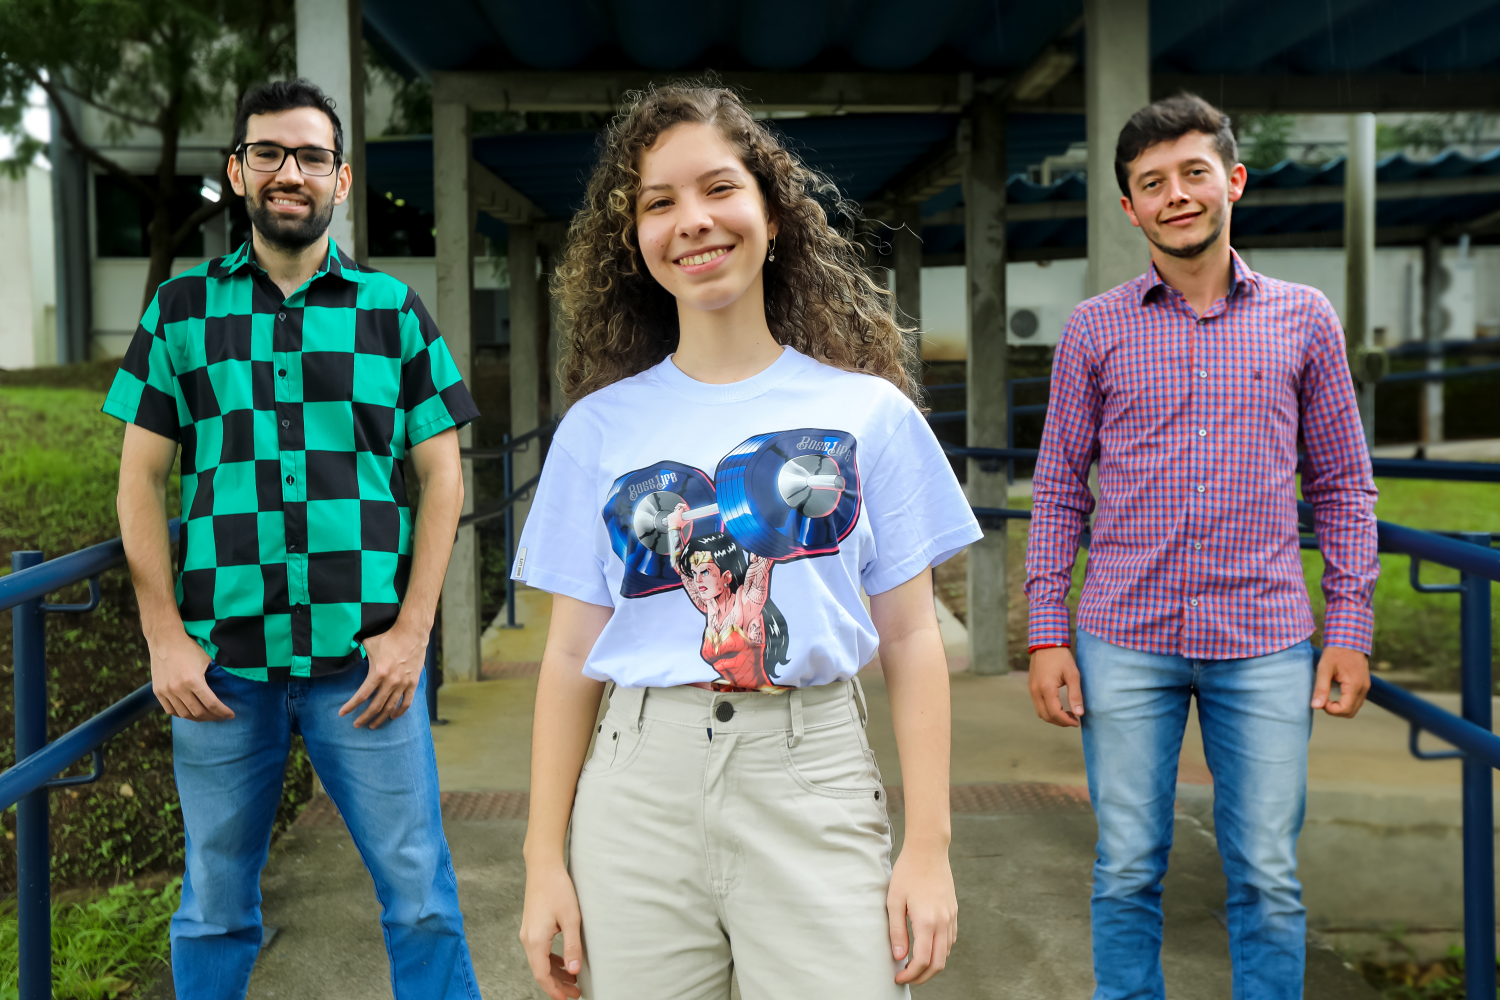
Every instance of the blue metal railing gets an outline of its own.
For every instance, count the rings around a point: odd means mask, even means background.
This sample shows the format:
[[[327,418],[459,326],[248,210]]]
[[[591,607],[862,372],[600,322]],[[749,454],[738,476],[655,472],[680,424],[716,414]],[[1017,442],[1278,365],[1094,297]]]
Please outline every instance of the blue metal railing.
[[[0,810],[17,805],[16,836],[19,1000],[44,1000],[51,996],[50,851],[48,796],[50,788],[91,782],[103,775],[102,747],[108,740],[159,706],[148,683],[51,744],[47,740],[47,708],[45,646],[45,620],[48,613],[92,611],[100,601],[99,574],[125,563],[124,548],[119,538],[45,562],[42,551],[12,552],[12,574],[0,580],[0,611],[11,610],[13,623],[15,750],[17,764],[0,774]],[[46,604],[44,596],[87,579],[90,585],[90,600],[79,605]],[[81,758],[93,755],[91,774],[56,781],[53,777]],[[177,540],[180,522],[174,519],[169,525],[170,538]]]
[[[0,773],[0,810],[17,805],[16,833],[19,1000],[46,1000],[52,996],[51,951],[49,789],[98,781],[104,770],[102,747],[114,736],[160,707],[149,682],[54,741],[47,741],[45,618],[48,613],[92,611],[100,602],[99,574],[125,564],[123,541],[117,538],[46,562],[41,551],[12,552],[12,574],[0,579],[0,611],[10,610],[13,618],[15,747],[16,764]],[[515,489],[512,483],[512,455],[555,429],[556,420],[497,449],[463,449],[464,457],[475,459],[505,457],[505,498],[459,519],[460,526],[480,523],[504,514],[506,520],[507,566],[514,547],[513,505],[536,485],[537,476]],[[436,696],[440,683],[435,676],[437,638],[435,631],[426,649],[428,719],[437,724]],[[91,585],[89,602],[65,605],[44,603],[45,596],[85,580]],[[59,779],[54,777],[84,757],[91,757],[93,766],[89,774]],[[507,603],[514,628],[514,584],[508,580]],[[168,522],[171,542],[179,541],[180,518]]]

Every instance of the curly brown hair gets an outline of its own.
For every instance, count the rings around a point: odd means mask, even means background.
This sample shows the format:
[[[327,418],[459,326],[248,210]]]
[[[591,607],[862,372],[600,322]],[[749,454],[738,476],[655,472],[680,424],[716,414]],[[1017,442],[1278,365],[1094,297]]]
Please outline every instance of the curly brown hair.
[[[601,135],[599,162],[588,184],[586,204],[574,218],[551,286],[563,316],[558,375],[569,402],[658,364],[678,347],[679,329],[676,299],[649,274],[639,249],[635,217],[640,155],[671,127],[689,123],[713,125],[736,152],[756,180],[770,216],[778,225],[774,263],[765,266],[763,280],[767,324],[776,341],[835,367],[884,377],[915,400],[920,392],[918,348],[892,317],[891,294],[871,280],[861,262],[864,247],[834,227],[821,199],[853,229],[860,217],[857,205],[844,199],[831,179],[801,163],[765,124],[755,119],[737,93],[709,82],[679,83],[627,94],[622,110]]]

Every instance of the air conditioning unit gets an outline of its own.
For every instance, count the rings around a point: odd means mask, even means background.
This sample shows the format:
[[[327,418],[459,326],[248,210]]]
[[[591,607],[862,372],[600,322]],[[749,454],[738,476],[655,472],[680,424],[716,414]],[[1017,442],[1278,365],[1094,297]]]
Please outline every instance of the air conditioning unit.
[[[1065,313],[1058,305],[1009,305],[1007,309],[1007,343],[1013,345],[1053,345],[1058,344],[1065,320]]]

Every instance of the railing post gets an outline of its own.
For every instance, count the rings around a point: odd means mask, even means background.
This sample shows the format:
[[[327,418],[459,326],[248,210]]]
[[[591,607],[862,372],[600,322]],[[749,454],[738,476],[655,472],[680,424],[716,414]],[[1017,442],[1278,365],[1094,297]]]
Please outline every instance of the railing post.
[[[507,618],[505,628],[514,629],[518,627],[515,616],[516,588],[512,573],[513,561],[515,557],[514,503],[504,511],[505,553],[506,606]],[[504,495],[509,497],[514,489],[514,479],[513,452],[506,452],[503,458],[503,485]],[[503,440],[509,443],[509,434]]]
[[[1463,762],[1463,832],[1466,996],[1475,998],[1496,996],[1496,936],[1493,784],[1494,770],[1488,763],[1466,756]],[[1492,709],[1491,582],[1480,575],[1465,572],[1461,576],[1461,693],[1463,718],[1489,732],[1493,729]],[[1490,540],[1488,533],[1465,533],[1462,540],[1489,548]]]
[[[17,805],[17,905],[19,929],[19,1000],[48,1000],[52,996],[50,936],[50,861],[48,792],[45,786],[23,797]],[[41,597],[13,607],[15,755],[17,763],[44,748],[47,741],[47,711],[45,645],[45,614]],[[12,573],[19,572],[44,562],[40,551],[12,551]]]

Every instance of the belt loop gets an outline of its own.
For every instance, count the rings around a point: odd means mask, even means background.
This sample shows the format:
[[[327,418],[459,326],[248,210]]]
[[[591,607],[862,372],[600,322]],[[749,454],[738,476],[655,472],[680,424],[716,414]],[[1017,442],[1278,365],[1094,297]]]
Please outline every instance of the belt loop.
[[[850,678],[850,683],[859,715],[859,720],[862,727],[867,727],[868,713],[864,692],[858,676]]]
[[[803,693],[801,688],[796,688],[789,694],[789,704],[792,732],[788,745],[793,748],[797,747],[802,741],[804,736]]]
[[[623,693],[620,704],[622,712],[625,716],[629,728],[632,733],[639,733],[641,729],[641,722],[643,715],[644,702],[647,694],[647,689],[643,687],[617,688],[617,692]]]

